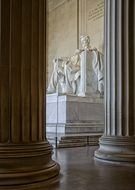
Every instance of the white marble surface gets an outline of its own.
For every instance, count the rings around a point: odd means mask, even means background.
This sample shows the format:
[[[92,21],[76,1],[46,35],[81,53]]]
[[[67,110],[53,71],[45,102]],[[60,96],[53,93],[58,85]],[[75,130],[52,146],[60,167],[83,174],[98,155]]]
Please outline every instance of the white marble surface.
[[[94,95],[98,96],[98,94],[96,94],[98,82],[97,78],[93,70],[92,65],[92,52],[88,50],[86,50],[81,53],[81,64],[80,62],[81,68],[81,72],[80,85],[79,96],[91,96],[89,95],[96,96]]]
[[[65,103],[65,101],[68,102],[81,102],[92,103],[96,103],[103,104],[104,100],[102,97],[101,99],[99,93],[98,95],[94,97],[90,96],[84,96],[86,97],[81,96],[83,97],[79,96],[79,97],[75,95],[65,95],[57,93],[53,93],[55,94],[47,94],[46,97],[46,102],[48,103],[57,102],[57,100],[60,102],[64,101]]]
[[[103,96],[104,92],[104,86],[103,65],[103,56],[96,48],[91,50],[90,45],[90,37],[86,35],[80,37],[81,45],[82,45],[82,49],[76,49],[72,57],[60,57],[53,59],[53,63],[54,67],[50,80],[47,90],[48,95],[49,94],[58,92],[64,94],[74,94],[78,96],[84,96],[84,97],[88,95],[93,97],[98,96],[98,93]]]
[[[47,101],[46,106],[47,104],[46,109],[46,123],[65,123],[66,121],[66,101],[59,101],[58,95],[57,97],[55,94],[55,97],[51,96],[52,97],[52,101],[51,103],[51,98],[49,98],[47,100],[49,99],[49,101]]]
[[[103,133],[104,131],[104,123],[94,123],[96,124],[88,123],[69,123],[61,124],[57,123],[59,124],[47,124],[46,131],[47,129],[47,133],[65,134],[77,134],[81,133],[79,134],[86,133]]]
[[[104,112],[103,99],[97,99],[93,100],[93,98],[89,97],[79,97],[75,96],[65,95],[58,96],[58,94],[50,94],[52,95],[47,95],[46,110],[47,132],[55,132],[57,126],[57,132],[62,133],[69,132],[82,131],[81,127],[84,127],[83,131],[88,132],[92,131],[90,130],[94,131],[94,128],[88,129],[88,127],[95,127],[95,131],[98,131],[98,128],[103,127],[104,121]],[[70,129],[66,130],[66,128],[70,128]],[[74,127],[73,131],[71,128]]]

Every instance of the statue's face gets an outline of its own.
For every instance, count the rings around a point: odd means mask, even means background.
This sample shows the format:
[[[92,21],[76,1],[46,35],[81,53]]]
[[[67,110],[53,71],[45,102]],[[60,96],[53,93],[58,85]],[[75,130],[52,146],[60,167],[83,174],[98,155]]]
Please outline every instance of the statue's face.
[[[61,63],[62,62],[64,61],[60,58],[58,58],[57,61]]]
[[[81,42],[82,48],[86,49],[89,48],[90,42],[90,38],[87,36],[83,36],[85,37],[81,37]]]

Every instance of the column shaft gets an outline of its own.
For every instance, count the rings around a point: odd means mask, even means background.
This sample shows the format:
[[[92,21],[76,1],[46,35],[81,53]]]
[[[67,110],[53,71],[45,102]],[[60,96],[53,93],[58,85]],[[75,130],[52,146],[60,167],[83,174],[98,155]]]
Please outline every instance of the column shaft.
[[[133,0],[130,1],[126,0],[105,0],[105,132],[103,136],[100,140],[100,146],[99,150],[95,152],[95,156],[102,159],[112,160],[131,161],[135,161],[135,111],[135,1]]]
[[[45,87],[45,31],[45,12],[46,8],[45,4],[45,0],[0,0],[0,48],[1,52],[0,57],[0,166],[0,186],[4,189],[11,186],[21,188],[25,185],[25,189],[30,189],[40,186],[44,186],[55,181],[59,172],[59,166],[51,158],[52,152],[52,148],[47,141],[45,135],[44,123]]]

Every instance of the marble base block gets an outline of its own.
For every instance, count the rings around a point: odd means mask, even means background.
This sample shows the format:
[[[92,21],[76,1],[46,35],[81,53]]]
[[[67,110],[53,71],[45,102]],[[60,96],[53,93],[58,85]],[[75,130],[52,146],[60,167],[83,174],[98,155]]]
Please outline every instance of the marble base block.
[[[68,134],[76,135],[81,134],[99,133],[103,133],[104,129],[104,112],[103,99],[99,98],[87,97],[81,97],[70,95],[60,95],[56,94],[51,94],[47,95],[46,100],[46,130],[47,136],[54,134],[54,136],[61,137]]]

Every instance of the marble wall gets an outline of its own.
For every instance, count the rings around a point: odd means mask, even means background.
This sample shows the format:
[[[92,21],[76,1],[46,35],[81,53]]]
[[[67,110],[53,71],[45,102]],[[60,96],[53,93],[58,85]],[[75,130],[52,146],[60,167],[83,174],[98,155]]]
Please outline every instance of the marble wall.
[[[88,34],[91,38],[91,46],[94,47],[98,48],[102,53],[103,51],[103,30],[104,4],[104,0],[51,0],[47,0],[47,45],[47,84],[51,75],[53,67],[53,65],[52,61],[54,57],[65,56],[69,56],[73,54],[74,50],[80,46],[79,43],[79,36],[82,35]]]
[[[47,76],[47,81],[48,81],[52,72],[53,66],[53,65],[52,61],[54,57],[64,56],[68,56],[72,55],[74,51],[77,47],[77,0],[47,0],[48,7],[47,18]]]
[[[90,36],[91,40],[91,46],[96,48],[103,53],[103,40],[104,34],[103,36],[104,28],[104,0],[79,0],[79,35],[87,34]]]

